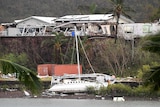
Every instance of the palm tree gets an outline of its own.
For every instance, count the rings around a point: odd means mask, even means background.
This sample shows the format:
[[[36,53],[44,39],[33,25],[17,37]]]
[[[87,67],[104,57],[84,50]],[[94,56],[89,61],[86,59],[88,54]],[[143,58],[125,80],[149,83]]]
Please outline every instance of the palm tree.
[[[53,51],[53,55],[55,59],[54,58],[55,61],[53,62],[59,64],[64,62],[63,59],[62,46],[66,43],[68,39],[66,39],[63,33],[60,33],[54,32],[54,36],[55,35],[53,39],[48,39],[43,41],[41,45],[42,48],[44,45],[48,45],[46,46],[50,47],[54,49]]]
[[[116,26],[115,39],[115,43],[116,43],[118,31],[119,19],[121,15],[122,14],[126,16],[131,17],[125,13],[127,12],[125,11],[135,11],[129,7],[125,6],[124,4],[124,0],[110,0],[114,7],[113,8],[113,13],[116,18]]]
[[[160,89],[160,66],[156,66],[156,67],[151,68],[151,70],[145,74],[144,73],[144,78],[146,85],[151,85],[153,86],[153,90],[156,91],[159,89]],[[148,37],[142,47],[142,49],[147,51],[155,53],[159,55],[160,55],[160,33],[153,35]]]
[[[34,94],[39,94],[41,92],[42,86],[42,85],[39,79],[36,75],[36,73],[27,68],[16,63],[12,62],[8,60],[2,59],[0,59],[0,67],[2,71],[0,71],[4,74],[12,73],[16,73],[18,75],[16,75],[19,81],[25,85],[25,87],[29,90]]]

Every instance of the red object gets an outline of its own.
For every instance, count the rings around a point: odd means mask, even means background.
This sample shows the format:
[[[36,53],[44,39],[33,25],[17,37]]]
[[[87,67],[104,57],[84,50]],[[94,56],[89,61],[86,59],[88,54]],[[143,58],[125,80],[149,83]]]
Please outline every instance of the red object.
[[[59,63],[59,65],[55,64],[41,64],[37,66],[38,75],[41,76],[50,76],[54,75],[57,76],[61,76],[65,74],[78,74],[78,65],[76,64],[64,64],[60,65]],[[80,73],[82,73],[82,67],[80,64]]]
[[[54,64],[42,64],[37,66],[38,75],[41,76],[51,76],[53,72],[53,70]]]
[[[54,68],[54,75],[57,76],[61,76],[65,74],[78,74],[78,65],[76,64],[70,65],[72,64],[66,64],[62,65],[55,65]],[[80,75],[82,72],[82,66],[80,66]]]

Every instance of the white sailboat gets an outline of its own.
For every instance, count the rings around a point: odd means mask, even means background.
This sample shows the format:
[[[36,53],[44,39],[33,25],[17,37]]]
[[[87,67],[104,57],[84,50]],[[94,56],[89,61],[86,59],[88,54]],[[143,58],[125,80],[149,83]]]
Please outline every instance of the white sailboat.
[[[77,32],[76,26],[74,29],[75,29],[76,48],[77,58],[78,70],[78,74],[71,74],[60,76],[53,76],[51,82],[51,88],[48,90],[54,92],[68,93],[81,92],[85,92],[87,91],[87,87],[93,87],[98,90],[101,87],[107,87],[109,83],[110,84],[114,83],[115,79],[115,77],[113,76],[111,76],[103,74],[98,73],[86,74],[80,74],[80,69],[79,56],[78,43],[76,31]]]
[[[61,76],[53,76],[52,79],[52,83],[51,81],[52,86],[49,90],[49,91],[58,92],[68,93],[77,92],[83,92],[87,91],[87,87],[93,87],[98,90],[101,87],[107,87],[109,83],[110,84],[113,84],[115,80],[115,78],[116,77],[103,74],[97,73],[94,73],[90,74],[82,74],[78,75],[76,74],[72,74]]]

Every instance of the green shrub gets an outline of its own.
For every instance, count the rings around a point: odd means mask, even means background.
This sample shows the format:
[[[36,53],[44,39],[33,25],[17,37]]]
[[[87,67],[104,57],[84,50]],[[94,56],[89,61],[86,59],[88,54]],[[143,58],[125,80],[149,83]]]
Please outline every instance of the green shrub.
[[[146,97],[151,95],[150,88],[149,87],[145,87],[140,85],[140,86],[133,88],[132,91],[133,92],[132,96],[138,96],[141,97],[139,96],[144,97],[146,96]]]
[[[131,95],[132,93],[132,88],[130,86],[119,83],[120,84],[113,84],[108,86],[107,89],[107,93],[113,95]]]
[[[143,67],[142,68],[138,70],[137,78],[141,80],[142,80],[144,73],[148,72],[150,70],[150,66],[148,65],[143,65]]]
[[[107,87],[100,87],[100,89],[98,91],[96,88],[92,87],[87,87],[87,93],[89,94],[100,95],[105,96],[107,93]]]
[[[0,87],[0,91],[6,91],[7,87],[8,88],[10,87],[7,85],[1,85]]]
[[[87,93],[90,94],[105,96],[107,95],[116,96],[126,96],[141,97],[159,97],[160,95],[160,90],[156,92],[152,92],[151,89],[153,87],[149,86],[151,87],[146,87],[142,85],[141,85],[137,87],[131,88],[130,86],[120,83],[116,84],[109,85],[108,87],[101,87],[99,88],[101,89],[97,90],[93,87],[87,87]]]
[[[96,89],[93,87],[87,87],[86,90],[87,93],[90,94],[96,94]]]
[[[99,89],[97,94],[100,95],[104,96],[107,95],[107,88],[109,87],[100,87],[100,89]]]
[[[160,97],[160,90],[158,91],[157,92],[157,96]]]

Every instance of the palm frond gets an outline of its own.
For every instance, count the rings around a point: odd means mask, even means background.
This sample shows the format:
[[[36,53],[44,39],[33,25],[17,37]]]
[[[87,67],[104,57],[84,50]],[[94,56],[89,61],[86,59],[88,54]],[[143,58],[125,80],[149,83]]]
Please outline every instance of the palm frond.
[[[145,85],[151,85],[152,86],[152,90],[155,91],[156,91],[160,89],[160,66],[155,67],[151,68],[152,69],[143,76],[145,83]]]
[[[145,74],[144,75],[144,79],[146,80],[144,80],[147,85],[151,85],[153,87],[153,91],[158,91],[156,90],[160,89],[160,66],[155,67],[151,68],[151,70]],[[160,33],[156,33],[158,34],[148,36],[145,40],[146,40],[142,46],[142,49],[150,52],[156,53],[160,55]]]
[[[143,43],[142,48],[144,50],[149,51],[155,53],[160,54],[160,33],[158,33],[158,34],[147,37],[145,42]]]
[[[2,69],[2,73],[6,74],[11,73],[16,73],[17,75],[18,80],[25,85],[25,87],[29,90],[34,94],[39,94],[40,90],[41,92],[42,87],[41,83],[39,79],[36,75],[36,73],[25,67],[15,63],[8,60],[2,59],[0,59],[0,64]]]

